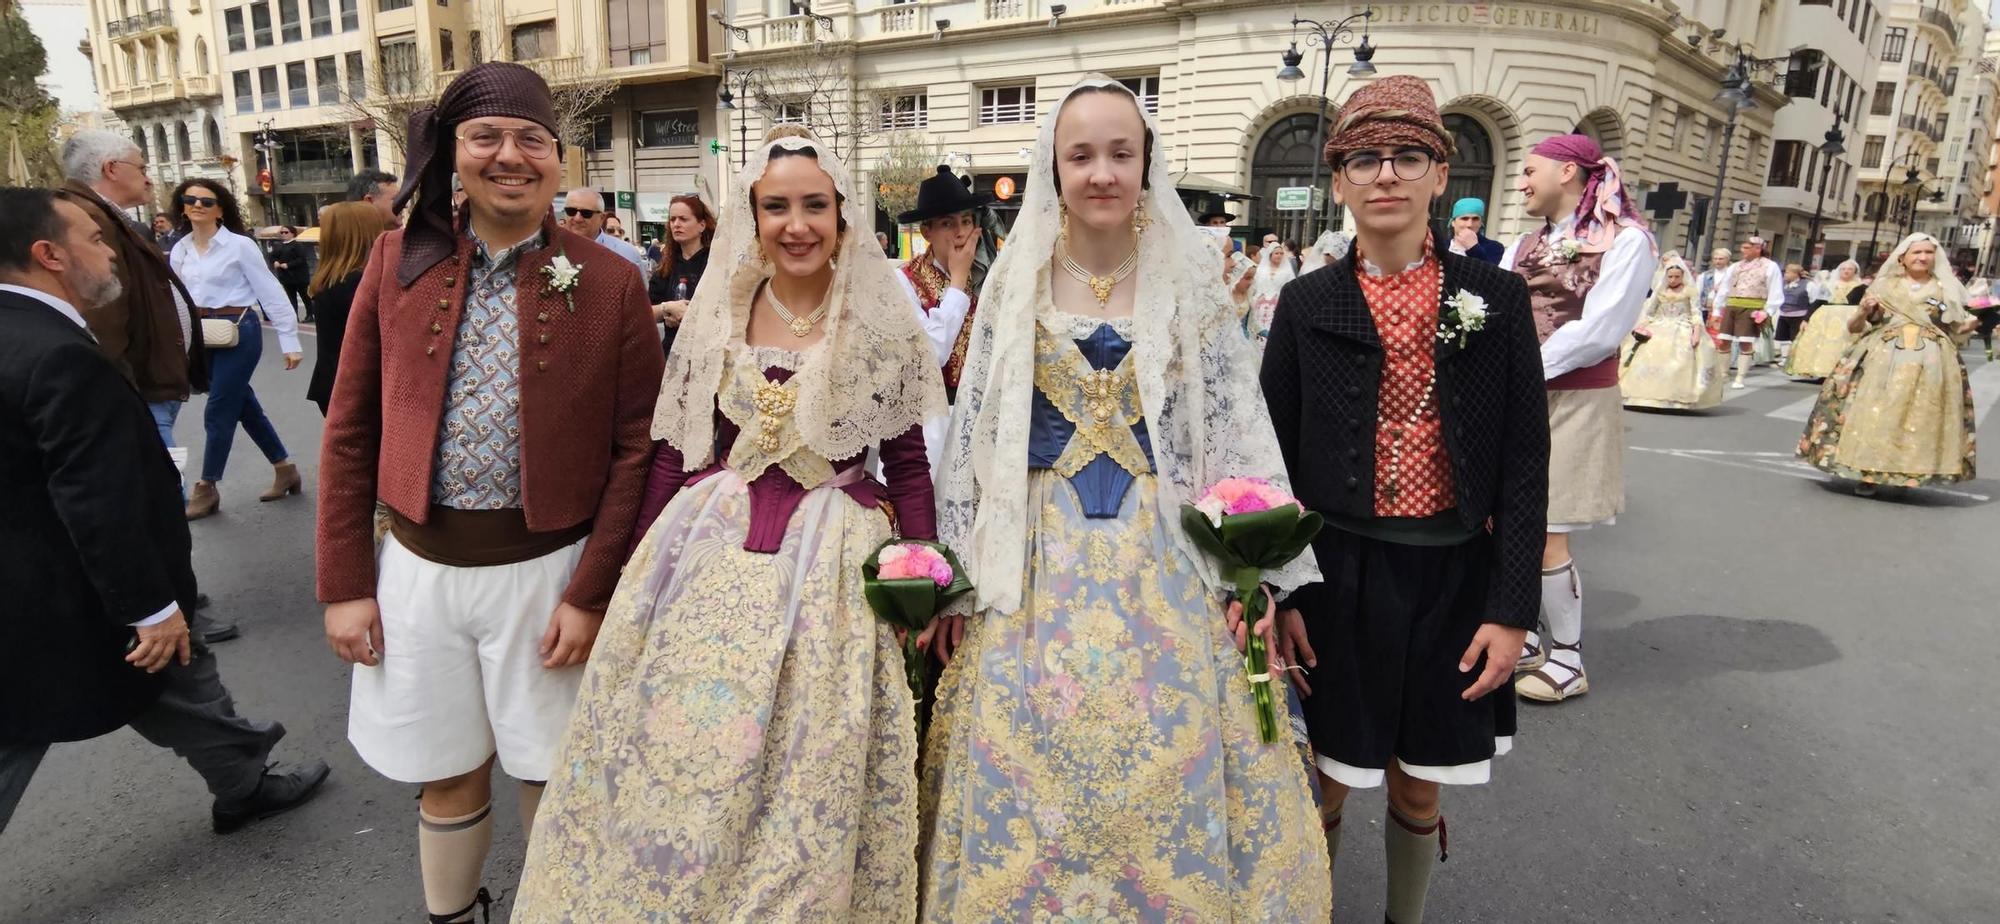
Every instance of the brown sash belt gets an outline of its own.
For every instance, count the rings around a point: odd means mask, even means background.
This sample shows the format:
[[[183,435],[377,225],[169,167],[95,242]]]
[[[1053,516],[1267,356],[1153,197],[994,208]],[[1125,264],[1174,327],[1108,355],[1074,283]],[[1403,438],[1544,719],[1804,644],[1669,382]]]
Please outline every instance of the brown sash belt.
[[[240,322],[253,308],[246,306],[228,306],[215,308],[198,308],[199,316],[204,319],[226,319]]]

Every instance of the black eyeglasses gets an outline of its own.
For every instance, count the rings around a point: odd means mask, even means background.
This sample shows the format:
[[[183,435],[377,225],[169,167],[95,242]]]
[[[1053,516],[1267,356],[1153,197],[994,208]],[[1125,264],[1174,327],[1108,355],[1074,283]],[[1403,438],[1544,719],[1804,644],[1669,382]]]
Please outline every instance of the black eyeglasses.
[[[211,197],[188,195],[183,194],[179,199],[184,206],[199,206],[205,208],[212,208],[218,205],[218,199]]]
[[[565,207],[563,211],[567,217],[582,217],[586,219],[593,218],[600,214],[600,210],[595,210],[571,207]]]
[[[1343,177],[1350,183],[1356,185],[1370,185],[1379,178],[1384,158],[1372,153],[1360,153],[1343,160],[1340,166]],[[1396,153],[1390,160],[1395,177],[1407,182],[1422,179],[1431,168],[1434,159],[1425,151],[1403,151]]]

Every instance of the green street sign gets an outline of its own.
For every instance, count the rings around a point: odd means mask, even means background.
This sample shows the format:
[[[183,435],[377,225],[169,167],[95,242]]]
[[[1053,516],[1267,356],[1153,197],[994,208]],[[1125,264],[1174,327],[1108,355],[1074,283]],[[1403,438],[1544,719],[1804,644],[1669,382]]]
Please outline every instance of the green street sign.
[[[1304,211],[1310,209],[1313,199],[1314,188],[1309,186],[1281,187],[1276,191],[1275,206],[1278,211]]]
[[[618,191],[616,194],[616,201],[618,209],[630,210],[636,208],[636,192],[630,191]]]

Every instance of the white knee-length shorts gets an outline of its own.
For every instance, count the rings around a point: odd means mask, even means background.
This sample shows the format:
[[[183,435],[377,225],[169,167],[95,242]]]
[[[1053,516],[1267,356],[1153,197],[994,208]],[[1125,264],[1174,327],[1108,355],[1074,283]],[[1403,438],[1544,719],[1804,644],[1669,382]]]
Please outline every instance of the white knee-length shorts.
[[[385,537],[379,554],[377,599],[384,627],[380,665],[354,667],[349,720],[349,739],[367,765],[392,780],[417,783],[439,781],[471,772],[496,753],[504,772],[520,780],[545,781],[567,724],[584,669],[582,665],[556,670],[543,668],[539,645],[584,548],[584,540],[532,561],[489,567],[453,567],[421,559],[390,536]]]

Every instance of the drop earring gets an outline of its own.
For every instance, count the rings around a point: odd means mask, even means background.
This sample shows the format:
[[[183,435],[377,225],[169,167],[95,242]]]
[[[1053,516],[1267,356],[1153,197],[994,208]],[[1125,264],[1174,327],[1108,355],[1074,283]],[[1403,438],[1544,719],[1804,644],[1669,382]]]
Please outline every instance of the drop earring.
[[[1142,198],[1135,209],[1132,221],[1132,226],[1135,236],[1141,235],[1150,226],[1151,220],[1146,211],[1144,199]]]
[[[1066,247],[1069,240],[1069,230],[1070,214],[1066,201],[1059,200],[1059,238]]]

